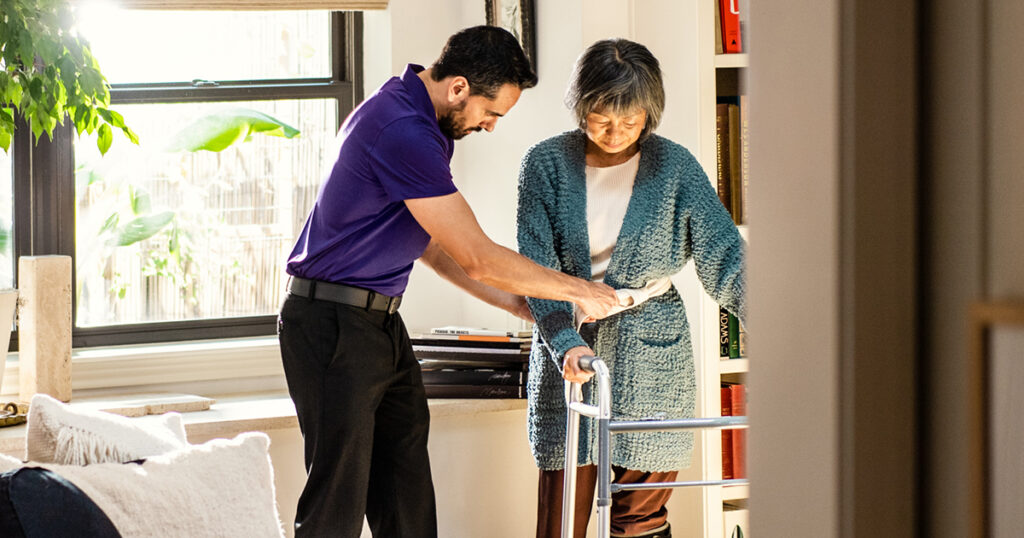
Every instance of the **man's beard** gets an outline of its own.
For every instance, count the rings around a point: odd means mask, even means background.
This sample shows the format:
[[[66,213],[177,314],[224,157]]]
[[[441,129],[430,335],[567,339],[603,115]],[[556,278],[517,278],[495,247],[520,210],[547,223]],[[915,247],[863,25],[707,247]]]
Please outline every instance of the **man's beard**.
[[[462,124],[461,119],[457,114],[465,108],[465,102],[460,107],[451,110],[438,119],[438,125],[443,134],[454,140],[460,139],[472,132],[480,131],[481,127],[467,128]]]

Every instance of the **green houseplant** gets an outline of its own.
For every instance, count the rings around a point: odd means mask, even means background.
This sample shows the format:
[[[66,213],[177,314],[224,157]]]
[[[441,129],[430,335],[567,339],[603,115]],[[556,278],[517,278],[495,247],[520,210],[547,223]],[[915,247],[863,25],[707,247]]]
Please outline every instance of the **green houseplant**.
[[[37,141],[44,133],[51,137],[54,128],[69,118],[78,134],[98,132],[97,144],[101,154],[110,148],[114,130],[119,130],[133,142],[137,144],[137,135],[125,124],[122,116],[109,108],[110,94],[107,82],[86,42],[77,36],[74,26],[74,11],[67,0],[0,0],[0,146],[7,152],[12,140],[17,116],[23,117]]]

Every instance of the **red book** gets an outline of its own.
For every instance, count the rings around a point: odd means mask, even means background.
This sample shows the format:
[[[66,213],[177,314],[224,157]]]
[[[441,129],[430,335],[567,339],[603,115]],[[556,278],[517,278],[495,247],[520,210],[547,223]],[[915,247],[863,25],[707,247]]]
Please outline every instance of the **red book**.
[[[732,431],[732,456],[733,474],[734,478],[746,478],[746,441],[747,431],[744,429],[737,429]],[[745,385],[741,384],[730,385],[731,399],[731,411],[734,416],[746,416],[746,404]]]
[[[724,53],[739,53],[743,52],[740,28],[740,23],[739,0],[719,0],[721,25]]]
[[[722,479],[730,479],[734,478],[733,463],[733,430],[722,429]],[[732,412],[731,408],[732,402],[731,390],[729,385],[725,385],[721,387],[721,416],[731,416]]]

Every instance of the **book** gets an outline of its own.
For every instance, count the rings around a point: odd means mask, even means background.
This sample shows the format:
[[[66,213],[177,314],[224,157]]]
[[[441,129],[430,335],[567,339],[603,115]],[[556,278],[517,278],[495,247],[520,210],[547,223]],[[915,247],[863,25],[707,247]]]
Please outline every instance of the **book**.
[[[728,104],[728,131],[729,157],[728,161],[731,199],[729,208],[735,224],[739,224],[743,222],[742,205],[741,149],[741,142],[740,107],[735,104]]]
[[[719,0],[709,0],[715,2],[715,54],[724,54],[724,49],[721,24],[721,20],[719,4]]]
[[[409,337],[412,345],[459,348],[483,348],[504,349],[527,350],[531,347],[531,341],[527,340],[508,338],[501,340],[485,340],[463,339],[456,336],[446,337],[442,335],[416,335]]]
[[[521,370],[471,369],[459,370],[443,369],[422,371],[423,384],[452,385],[525,385],[526,379],[526,372]]]
[[[749,174],[749,165],[750,143],[748,98],[747,95],[740,95],[740,156],[741,194],[741,212],[742,218],[740,222],[745,224],[748,220],[747,198]]]
[[[716,134],[717,180],[717,191],[720,201],[727,210],[731,209],[731,181],[729,175],[729,146],[728,142],[729,138],[728,127],[728,103],[718,103],[716,106]]]
[[[724,53],[739,53],[743,52],[741,33],[740,21],[739,0],[719,0],[721,24],[721,29],[723,40]]]
[[[729,314],[727,310],[722,307],[719,307],[719,327],[720,349],[720,359],[729,359],[729,331],[728,326]]]
[[[425,360],[444,361],[448,363],[457,363],[461,362],[475,365],[482,368],[495,366],[503,367],[513,364],[524,364],[529,362],[529,356],[525,354],[516,354],[512,355],[498,354],[464,353],[454,353],[438,351],[414,351],[415,356],[421,363]]]
[[[495,330],[480,328],[453,326],[445,326],[431,329],[430,333],[437,335],[476,336],[476,337],[517,338],[527,338],[532,336],[532,331],[517,331]]]
[[[507,370],[517,370],[527,371],[529,364],[527,360],[520,362],[515,362],[504,360],[452,360],[441,358],[425,358],[417,357],[422,372],[441,370],[471,370],[484,369]]]
[[[740,324],[738,318],[729,312],[728,317],[729,354],[730,359],[740,358],[739,347],[739,330]]]
[[[427,398],[490,398],[521,399],[526,397],[526,390],[524,386],[518,385],[450,385],[428,384],[424,386]]]
[[[722,437],[722,446],[721,450],[722,458],[722,479],[733,479],[733,444],[732,439],[734,430],[728,429],[723,429],[721,433]],[[723,384],[720,391],[721,407],[721,416],[732,416],[731,406],[732,402],[731,390],[729,384]]]
[[[734,478],[746,478],[746,443],[747,431],[744,429],[736,429],[732,431],[731,441],[732,445],[731,458],[733,470],[732,474]],[[731,402],[730,404],[732,416],[746,416],[746,393],[744,384],[734,384],[729,387]]]
[[[508,336],[467,335],[446,334],[429,333],[427,334],[415,334],[410,337],[414,340],[423,340],[444,341],[454,343],[464,342],[469,343],[487,342],[490,343],[514,343],[528,345],[532,342],[532,337]]]
[[[443,345],[439,346],[433,345],[424,345],[417,343],[413,343],[412,347],[414,352],[418,355],[422,353],[463,354],[488,355],[525,355],[524,350],[518,346],[510,348],[475,346],[470,347],[452,346]]]
[[[749,510],[740,506],[728,503],[723,503],[723,520],[724,538],[749,538]]]

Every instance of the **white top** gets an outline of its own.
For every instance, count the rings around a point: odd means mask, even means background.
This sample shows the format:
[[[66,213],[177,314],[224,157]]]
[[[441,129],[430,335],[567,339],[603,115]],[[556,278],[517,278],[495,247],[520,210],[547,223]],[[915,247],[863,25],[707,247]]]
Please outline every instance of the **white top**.
[[[587,218],[593,281],[602,281],[606,272],[626,213],[639,166],[640,156],[639,152],[624,163],[608,167],[598,167],[586,166],[587,208]],[[668,277],[648,282],[644,287],[637,289],[616,289],[619,303],[608,315],[614,314],[640,305],[650,298],[663,294],[671,287],[671,281]],[[577,304],[575,308],[577,328],[585,316]]]
[[[590,246],[592,277],[594,281],[602,281],[606,271],[626,213],[639,166],[640,151],[622,164],[606,167],[585,166],[586,177],[587,201],[586,213]]]

